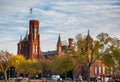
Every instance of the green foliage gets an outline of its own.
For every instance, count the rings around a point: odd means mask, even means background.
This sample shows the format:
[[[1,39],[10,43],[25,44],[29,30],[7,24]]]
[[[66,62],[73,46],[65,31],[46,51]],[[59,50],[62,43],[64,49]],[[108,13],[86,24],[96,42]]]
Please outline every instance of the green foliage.
[[[102,43],[107,44],[109,42],[110,38],[108,34],[106,33],[99,33],[101,34],[97,35],[97,39],[101,42],[104,42]]]
[[[10,58],[11,60],[12,54],[8,53],[10,52],[4,51],[1,50],[0,53],[0,70],[4,73],[5,79],[6,81],[7,79],[7,73],[6,73],[9,68],[11,65]]]
[[[42,65],[40,61],[38,59],[37,61],[32,63],[31,67],[34,67],[35,73],[41,73],[43,68],[42,69]]]
[[[118,48],[114,48],[113,50],[112,48],[112,53],[111,53],[116,61],[116,62],[120,62],[120,49]]]
[[[49,70],[50,70],[51,64],[52,60],[51,62],[51,57],[45,58],[46,57],[41,57],[43,58],[39,59],[39,62],[41,65],[42,70],[43,74]]]
[[[92,64],[98,60],[104,63],[108,69],[111,69],[111,67],[117,67],[115,66],[119,65],[120,61],[120,40],[118,38],[114,38],[110,37],[107,33],[100,33],[97,37],[97,39],[92,41],[90,41],[89,40],[89,38],[87,38],[91,36],[88,36],[86,38],[84,37],[80,34],[79,34],[76,36],[77,40],[77,46],[75,52],[71,53],[73,54],[73,59],[75,62],[74,61],[74,66],[78,67],[83,64],[87,64],[85,65],[89,64],[88,66],[88,70],[89,70]],[[90,54],[90,50],[91,48],[91,52]],[[88,74],[90,74],[89,72]],[[90,39],[91,40],[91,37]],[[88,59],[89,58],[91,59]]]
[[[16,70],[18,70],[16,71],[25,75],[26,74],[33,75],[35,73],[41,73],[42,69],[41,63],[37,60],[35,59],[30,60],[32,59],[27,59],[29,60],[25,60],[21,62],[18,66]]]
[[[54,56],[51,64],[51,71],[54,73],[61,74],[66,73],[66,72],[71,70],[73,66],[73,63],[71,59],[70,60],[70,56],[66,55],[64,55],[60,57],[58,56]]]
[[[107,67],[111,67],[115,66],[115,62],[112,56],[113,55],[108,54],[104,54],[103,57],[103,59],[102,59],[105,64]]]

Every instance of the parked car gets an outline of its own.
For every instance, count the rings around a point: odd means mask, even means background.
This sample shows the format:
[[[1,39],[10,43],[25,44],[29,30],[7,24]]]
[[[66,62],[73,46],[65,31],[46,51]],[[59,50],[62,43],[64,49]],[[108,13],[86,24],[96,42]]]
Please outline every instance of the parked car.
[[[59,81],[57,80],[62,81],[62,78],[60,78],[60,75],[52,75],[52,80],[56,80]]]
[[[109,77],[105,77],[104,80],[106,82],[110,81],[109,80]]]
[[[19,77],[15,79],[19,80],[28,80],[28,78],[24,77]]]

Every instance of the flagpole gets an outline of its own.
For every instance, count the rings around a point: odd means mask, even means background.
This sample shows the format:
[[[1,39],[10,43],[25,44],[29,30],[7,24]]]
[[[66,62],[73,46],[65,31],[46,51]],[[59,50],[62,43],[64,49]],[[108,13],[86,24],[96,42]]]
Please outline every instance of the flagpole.
[[[30,20],[32,20],[32,16],[33,8],[31,8],[30,11]]]

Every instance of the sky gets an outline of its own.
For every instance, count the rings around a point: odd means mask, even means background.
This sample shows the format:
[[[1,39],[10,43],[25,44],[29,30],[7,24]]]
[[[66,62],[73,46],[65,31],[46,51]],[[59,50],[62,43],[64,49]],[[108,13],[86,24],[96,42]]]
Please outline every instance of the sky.
[[[90,30],[90,35],[95,39],[97,35],[103,32],[108,33],[111,37],[115,37],[120,38],[120,0],[0,0],[0,50],[6,50],[10,52],[10,53],[17,54],[17,45],[20,39],[20,36],[24,37],[26,33],[26,30],[29,30],[29,20],[34,19],[39,20],[40,24],[40,42],[41,50],[44,51],[48,51],[55,50],[56,48],[56,44],[59,34],[61,35],[61,40],[63,41],[67,41],[69,37],[75,39],[75,36],[78,34],[86,35],[88,30]],[[33,8],[32,13],[31,15],[30,13],[30,9]]]

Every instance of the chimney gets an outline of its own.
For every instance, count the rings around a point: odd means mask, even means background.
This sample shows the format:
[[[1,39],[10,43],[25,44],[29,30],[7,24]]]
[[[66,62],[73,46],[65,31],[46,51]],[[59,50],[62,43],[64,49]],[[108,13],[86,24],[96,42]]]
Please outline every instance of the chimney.
[[[69,43],[69,47],[72,47],[73,39],[74,38],[70,38],[68,39]]]

